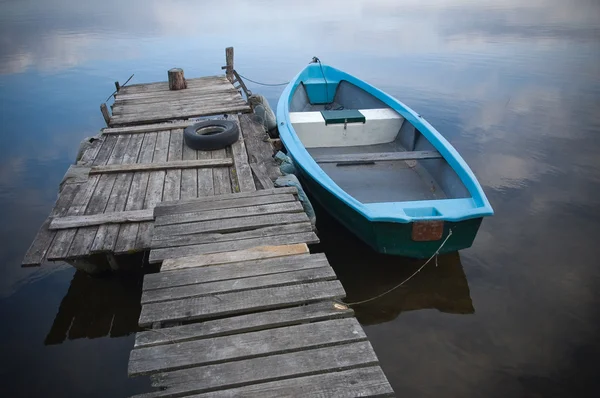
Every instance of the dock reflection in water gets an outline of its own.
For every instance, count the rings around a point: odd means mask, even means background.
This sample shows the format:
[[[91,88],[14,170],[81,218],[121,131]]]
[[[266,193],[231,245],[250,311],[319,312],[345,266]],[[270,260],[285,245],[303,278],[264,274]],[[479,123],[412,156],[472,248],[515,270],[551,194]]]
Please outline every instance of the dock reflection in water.
[[[143,277],[141,272],[115,275],[109,275],[105,277],[94,277],[78,270],[74,275],[68,290],[61,303],[51,328],[46,337],[44,344],[49,345],[60,344],[67,340],[86,338],[91,339],[101,337],[121,337],[129,335],[140,330],[137,324],[141,309],[140,301]]]

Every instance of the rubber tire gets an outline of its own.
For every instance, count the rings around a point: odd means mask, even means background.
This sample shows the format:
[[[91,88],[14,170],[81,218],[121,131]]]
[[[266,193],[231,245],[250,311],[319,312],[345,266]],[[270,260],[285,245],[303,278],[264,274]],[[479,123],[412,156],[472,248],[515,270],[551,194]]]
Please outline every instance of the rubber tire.
[[[196,150],[206,150],[206,151],[222,149],[227,147],[236,142],[239,137],[239,130],[237,125],[235,122],[228,120],[206,120],[187,127],[184,131],[184,140],[187,146]],[[196,131],[209,127],[214,127],[224,129],[221,131],[210,134],[200,134]]]

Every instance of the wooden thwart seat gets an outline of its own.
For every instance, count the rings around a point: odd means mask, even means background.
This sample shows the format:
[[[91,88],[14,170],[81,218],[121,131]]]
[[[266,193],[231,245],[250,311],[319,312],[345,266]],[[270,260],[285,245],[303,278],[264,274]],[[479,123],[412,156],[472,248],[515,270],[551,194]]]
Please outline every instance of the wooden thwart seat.
[[[360,163],[368,163],[384,161],[415,160],[431,159],[442,158],[441,154],[437,151],[406,151],[404,152],[367,153],[357,154],[327,155],[320,155],[312,157],[318,163],[335,163],[339,164]]]

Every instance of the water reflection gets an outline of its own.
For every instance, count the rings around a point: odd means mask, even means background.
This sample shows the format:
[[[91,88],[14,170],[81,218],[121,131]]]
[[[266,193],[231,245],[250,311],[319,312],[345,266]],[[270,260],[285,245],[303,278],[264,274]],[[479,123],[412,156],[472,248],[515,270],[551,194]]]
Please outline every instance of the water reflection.
[[[324,250],[330,263],[335,270],[347,293],[345,301],[349,303],[367,300],[391,289],[404,281],[422,265],[424,260],[417,260],[384,255],[375,252],[329,216],[322,208],[316,205],[319,234],[321,242],[313,251]],[[473,314],[475,310],[470,295],[468,283],[460,259],[459,252],[438,256],[437,267],[435,261],[431,262],[405,284],[380,298],[367,303],[353,306],[359,322],[364,325],[371,325],[392,321],[403,312],[426,309],[435,309],[443,313],[456,314]]]
[[[60,344],[67,340],[86,338],[111,337],[111,338],[127,336],[140,330],[137,323],[141,309],[140,301],[143,275],[139,273],[127,274],[119,274],[103,277],[93,277],[77,270],[73,276],[69,288],[60,305],[52,326],[45,339],[44,344],[49,345]]]

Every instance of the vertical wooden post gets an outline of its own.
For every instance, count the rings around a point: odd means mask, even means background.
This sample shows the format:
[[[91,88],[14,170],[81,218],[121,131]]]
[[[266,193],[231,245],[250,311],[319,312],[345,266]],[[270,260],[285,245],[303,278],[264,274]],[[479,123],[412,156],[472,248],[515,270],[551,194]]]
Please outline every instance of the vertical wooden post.
[[[228,47],[225,49],[226,61],[226,75],[227,79],[231,82],[233,82],[234,59],[234,48],[232,47]]]
[[[187,88],[187,83],[184,77],[184,73],[183,69],[179,68],[173,68],[168,70],[168,74],[169,90],[179,90]]]
[[[116,81],[114,82],[117,93],[119,91],[121,87],[118,81]]]
[[[110,115],[107,107],[105,103],[103,103],[100,105],[100,109],[101,111],[107,126],[111,125],[110,124]]]

